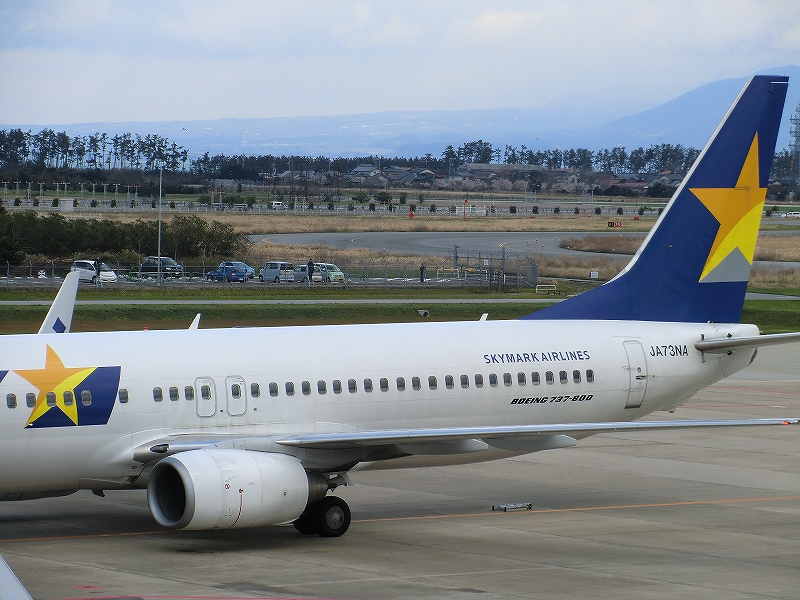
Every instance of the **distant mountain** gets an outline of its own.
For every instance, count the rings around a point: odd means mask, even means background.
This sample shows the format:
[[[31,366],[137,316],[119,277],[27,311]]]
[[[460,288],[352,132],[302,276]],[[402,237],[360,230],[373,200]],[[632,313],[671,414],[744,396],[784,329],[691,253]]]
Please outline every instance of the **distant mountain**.
[[[664,143],[679,143],[701,149],[709,139],[749,77],[721,80],[701,86],[653,109],[620,118],[595,128],[578,131],[566,132],[563,139],[572,139],[566,146],[573,147],[581,140],[580,144],[591,149],[616,146],[624,146],[628,148]],[[790,118],[800,102],[800,66],[787,66],[763,71],[759,74],[788,75],[790,80],[777,146],[778,151],[789,145]]]
[[[360,156],[371,155],[415,157],[430,153],[438,157],[449,143],[456,147],[466,142],[482,139],[502,148],[507,144],[535,149],[585,147],[593,150],[618,146],[630,148],[666,143],[702,148],[746,81],[747,77],[717,81],[704,85],[651,109],[626,116],[620,114],[627,104],[582,107],[563,103],[535,109],[505,108],[478,110],[373,113],[338,116],[253,119],[222,119],[202,121],[138,122],[31,125],[0,125],[0,129],[15,127],[40,131],[44,126],[76,136],[105,131],[110,135],[127,132],[160,134],[188,149],[193,159],[207,152],[211,154]],[[766,70],[762,73],[788,75],[791,79],[777,148],[782,149],[789,145],[789,119],[800,101],[800,66],[788,66]]]

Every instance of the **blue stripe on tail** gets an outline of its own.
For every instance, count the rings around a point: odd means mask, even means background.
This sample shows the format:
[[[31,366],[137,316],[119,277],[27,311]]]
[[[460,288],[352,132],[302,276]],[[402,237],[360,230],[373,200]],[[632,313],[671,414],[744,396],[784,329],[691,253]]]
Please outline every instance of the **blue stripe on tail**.
[[[527,319],[583,319],[688,322],[739,322],[768,182],[788,81],[788,77],[754,76],[747,84],[681,184],[635,256],[618,276],[600,287],[523,317]]]

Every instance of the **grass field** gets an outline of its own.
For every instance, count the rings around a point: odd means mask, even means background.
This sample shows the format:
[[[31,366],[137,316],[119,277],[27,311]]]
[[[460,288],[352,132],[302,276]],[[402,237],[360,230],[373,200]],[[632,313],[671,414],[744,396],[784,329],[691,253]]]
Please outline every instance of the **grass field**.
[[[244,326],[318,325],[327,324],[477,320],[484,313],[489,313],[489,319],[515,319],[539,309],[545,305],[526,303],[497,303],[488,298],[485,303],[465,303],[456,301],[444,304],[429,304],[424,297],[401,304],[309,304],[251,305],[82,305],[76,306],[72,331],[130,330],[186,328],[197,313],[202,313],[200,328]],[[741,322],[754,323],[765,333],[800,331],[800,301],[746,300]],[[3,306],[0,312],[0,333],[36,333],[47,311],[47,306]],[[418,315],[419,308],[431,312],[428,318]]]

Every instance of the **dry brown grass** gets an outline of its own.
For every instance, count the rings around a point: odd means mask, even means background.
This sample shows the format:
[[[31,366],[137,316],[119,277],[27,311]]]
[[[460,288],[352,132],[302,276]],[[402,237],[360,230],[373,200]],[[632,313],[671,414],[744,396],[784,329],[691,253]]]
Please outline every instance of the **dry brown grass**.
[[[795,269],[780,269],[760,268],[756,267],[751,270],[749,280],[749,286],[756,288],[770,290],[781,290],[800,289],[800,272]]]
[[[562,257],[538,256],[535,259],[537,263],[540,276],[561,278],[578,279],[588,280],[592,271],[598,271],[600,281],[607,281],[618,273],[624,267],[624,263],[604,257],[583,258],[566,256]]]
[[[566,214],[562,215],[524,216],[494,216],[484,217],[434,214],[429,213],[424,205],[412,220],[405,214],[386,215],[382,214],[323,215],[268,214],[192,213],[208,221],[216,220],[231,224],[237,231],[249,234],[392,231],[527,231],[531,232],[572,231],[604,231],[608,229],[608,219],[600,216]],[[122,222],[133,222],[139,219],[152,220],[157,218],[157,213],[144,212],[140,213],[132,212],[118,213],[105,212],[101,213],[71,213],[70,218],[99,218]],[[648,231],[656,220],[651,217],[642,217],[638,221],[627,215],[622,221],[624,229],[630,231]],[[167,221],[176,215],[165,211],[163,218]],[[185,217],[188,213],[179,213]]]
[[[626,254],[633,255],[639,247],[644,239],[644,236],[628,236],[610,235],[601,237],[569,238],[565,239],[560,242],[560,247],[580,251],[617,254]]]
[[[386,265],[394,269],[404,269],[413,277],[421,262],[425,262],[429,273],[438,268],[449,269],[452,265],[452,255],[435,257],[424,255],[412,255],[383,252],[365,248],[351,249],[344,249],[321,245],[314,246],[277,244],[266,240],[252,246],[250,257],[252,264],[261,264],[267,260],[284,260],[297,264],[303,264],[311,257],[318,262],[332,262],[351,271],[360,265],[371,267]],[[519,268],[526,268],[527,262],[537,262],[540,276],[579,279],[588,279],[591,271],[599,271],[599,280],[607,280],[618,273],[624,263],[599,256],[594,258],[536,256],[530,255]],[[516,260],[509,265],[512,270],[516,270]]]
[[[429,256],[400,254],[377,251],[365,248],[344,249],[318,244],[312,246],[306,245],[278,244],[265,240],[250,247],[249,257],[254,264],[262,264],[267,260],[283,260],[297,264],[304,264],[311,258],[316,262],[325,262],[334,263],[343,268],[347,265],[377,265],[386,264],[406,266],[413,271],[421,262],[425,262],[429,269],[441,266],[452,265],[452,256],[434,257]]]
[[[773,233],[761,233],[758,238],[754,256],[755,260],[770,261],[800,261],[800,237],[789,235],[777,235]]]
[[[606,236],[602,237],[571,238],[562,240],[561,247],[582,251],[623,254],[634,254],[643,241],[644,237],[634,236]],[[763,233],[758,236],[754,259],[762,261],[800,261],[800,237],[788,235],[777,235],[773,233]]]

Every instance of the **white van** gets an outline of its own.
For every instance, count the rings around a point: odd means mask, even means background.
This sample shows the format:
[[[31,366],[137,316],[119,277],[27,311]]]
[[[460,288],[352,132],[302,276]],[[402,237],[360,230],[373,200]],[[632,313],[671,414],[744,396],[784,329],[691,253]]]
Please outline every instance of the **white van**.
[[[270,205],[271,209],[283,209],[284,205],[282,201],[272,201]]]
[[[271,261],[266,263],[259,273],[259,280],[262,282],[273,282],[277,283],[282,282],[294,282],[294,267],[292,263],[277,261]]]

